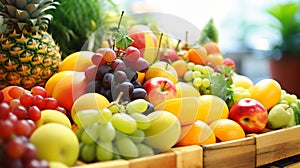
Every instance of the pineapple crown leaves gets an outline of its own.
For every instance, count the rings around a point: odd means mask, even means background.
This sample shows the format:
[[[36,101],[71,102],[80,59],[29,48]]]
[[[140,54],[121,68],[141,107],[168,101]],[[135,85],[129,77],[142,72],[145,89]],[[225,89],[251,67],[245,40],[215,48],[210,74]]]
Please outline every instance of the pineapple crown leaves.
[[[32,31],[45,30],[47,30],[48,26],[48,25],[53,18],[51,14],[45,14],[45,11],[52,9],[56,9],[56,5],[59,5],[59,3],[54,1],[55,0],[0,0],[0,15],[2,15],[4,19],[4,23],[11,27],[11,28],[16,29],[20,31],[24,28],[28,29]]]

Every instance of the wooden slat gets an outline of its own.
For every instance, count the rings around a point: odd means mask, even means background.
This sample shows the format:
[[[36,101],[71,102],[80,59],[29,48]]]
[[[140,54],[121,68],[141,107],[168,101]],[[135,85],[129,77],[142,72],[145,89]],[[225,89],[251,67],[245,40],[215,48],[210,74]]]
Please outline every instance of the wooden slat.
[[[129,160],[129,167],[132,168],[151,168],[149,167],[158,168],[162,167],[165,168],[175,168],[176,166],[176,155],[174,152],[168,151],[166,152],[152,156],[139,158],[135,159]]]
[[[256,166],[259,166],[274,162],[285,158],[299,154],[300,154],[300,126],[296,126],[288,128],[269,132],[262,134],[257,135],[255,136],[256,142]]]
[[[176,165],[177,165],[176,168],[202,168],[203,166],[203,151],[201,147],[197,145],[191,145],[193,146],[178,147],[170,149],[176,154],[176,160],[177,158]]]
[[[71,168],[129,168],[129,162],[126,160],[112,160],[114,161],[99,162],[87,164],[77,163],[77,165]]]
[[[203,145],[203,167],[208,168],[213,168],[220,167],[224,168],[229,167],[229,168],[242,167],[255,167],[255,153],[256,155],[255,148],[255,138],[253,137],[248,137],[246,138],[230,141],[207,145]]]

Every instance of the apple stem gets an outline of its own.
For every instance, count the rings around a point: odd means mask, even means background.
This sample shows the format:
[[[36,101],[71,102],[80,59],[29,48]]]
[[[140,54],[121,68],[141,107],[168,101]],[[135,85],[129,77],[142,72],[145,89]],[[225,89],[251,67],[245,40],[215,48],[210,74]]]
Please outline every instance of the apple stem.
[[[179,51],[179,44],[181,43],[181,39],[180,38],[177,42],[175,49],[177,51]]]
[[[163,85],[162,89],[164,92],[165,89],[165,85],[166,87],[167,81],[165,79]]]
[[[169,64],[166,64],[165,67],[166,71],[168,68]]]
[[[160,58],[159,56],[161,44],[162,42],[162,38],[164,34],[162,33],[160,33],[159,41],[158,46],[157,54],[156,55],[156,59],[155,60],[161,59]]]

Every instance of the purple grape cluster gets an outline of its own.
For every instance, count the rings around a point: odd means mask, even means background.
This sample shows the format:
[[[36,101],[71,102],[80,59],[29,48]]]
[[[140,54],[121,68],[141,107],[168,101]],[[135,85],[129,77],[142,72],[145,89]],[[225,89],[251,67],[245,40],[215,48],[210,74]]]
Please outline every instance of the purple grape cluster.
[[[99,48],[92,57],[93,66],[88,67],[85,71],[85,75],[88,81],[88,84],[86,88],[86,93],[98,93],[104,96],[111,102],[117,99],[118,96],[122,93],[121,97],[120,102],[127,102],[132,101],[136,99],[146,99],[147,94],[145,90],[142,88],[142,84],[137,80],[138,76],[138,72],[146,72],[149,68],[149,64],[147,60],[142,57],[140,52],[136,47],[130,46],[124,50],[120,51],[121,50],[115,51],[109,48]]]

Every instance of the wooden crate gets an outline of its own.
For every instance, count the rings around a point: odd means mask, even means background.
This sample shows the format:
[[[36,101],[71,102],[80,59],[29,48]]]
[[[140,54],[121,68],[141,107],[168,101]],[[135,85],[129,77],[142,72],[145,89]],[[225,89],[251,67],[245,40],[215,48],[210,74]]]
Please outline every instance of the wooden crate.
[[[202,168],[203,166],[203,151],[201,147],[196,145],[191,145],[193,146],[189,146],[173,148],[170,150],[173,151],[176,155],[176,168]]]
[[[121,160],[116,160],[103,162],[99,162],[87,164],[83,163],[78,161],[75,166],[71,167],[74,168],[129,168],[129,162],[126,160],[125,160],[119,159]]]
[[[213,168],[220,167],[224,168],[229,167],[229,168],[242,167],[255,167],[255,157],[256,153],[255,138],[253,137],[246,137],[246,138],[230,141],[213,144],[207,145],[202,145],[203,151],[203,167],[208,168]]]
[[[300,125],[297,126],[250,136],[245,138],[236,140],[207,145],[198,146],[196,145],[173,148],[163,153],[152,156],[128,160],[117,160],[87,164],[78,161],[73,168],[95,168],[99,167],[104,168],[150,168],[154,167],[175,168],[211,168],[220,167],[224,168],[229,167],[229,168],[242,167],[257,167],[275,163],[289,157],[299,155],[300,157]],[[295,162],[289,167],[299,166],[300,162]]]
[[[261,134],[255,136],[256,142],[256,166],[260,166],[280,160],[292,156],[300,154],[300,125],[292,127],[278,130],[277,130]]]
[[[174,168],[176,167],[176,155],[174,152],[170,151],[165,151],[167,152],[162,153],[152,156],[145,157],[129,160],[129,167],[132,168],[146,168],[155,167]]]

